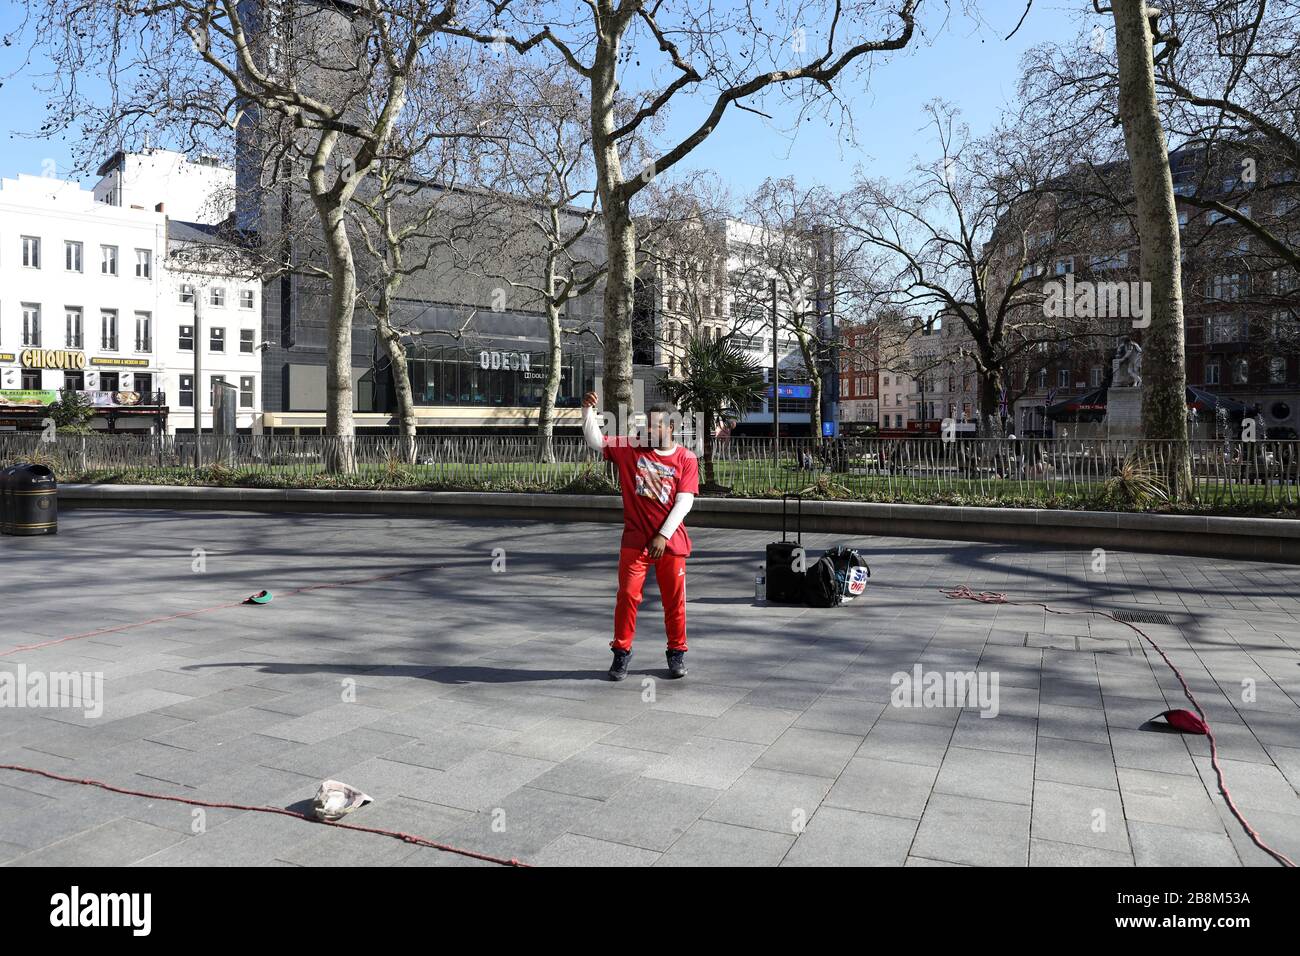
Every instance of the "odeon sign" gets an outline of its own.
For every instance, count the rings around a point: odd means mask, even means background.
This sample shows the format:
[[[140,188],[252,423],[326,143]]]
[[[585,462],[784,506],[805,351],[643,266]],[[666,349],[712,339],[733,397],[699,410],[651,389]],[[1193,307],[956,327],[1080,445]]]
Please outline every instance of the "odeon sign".
[[[530,353],[481,350],[479,357],[480,367],[484,369],[502,369],[526,372],[530,371]]]
[[[66,350],[40,349],[26,349],[21,353],[20,358],[21,365],[26,368],[49,369],[84,369],[86,365],[85,353]]]

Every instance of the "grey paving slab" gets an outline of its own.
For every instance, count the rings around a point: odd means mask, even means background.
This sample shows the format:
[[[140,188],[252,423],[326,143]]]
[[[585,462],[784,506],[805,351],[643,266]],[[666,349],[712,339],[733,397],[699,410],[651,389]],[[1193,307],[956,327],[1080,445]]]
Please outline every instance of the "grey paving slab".
[[[766,769],[831,778],[837,777],[862,744],[864,736],[797,728],[791,728],[769,746],[754,766]]]
[[[915,819],[919,819],[930,796],[938,771],[935,767],[858,756],[849,762],[823,801],[825,805],[869,813]]]
[[[1034,779],[1096,788],[1117,789],[1118,785],[1115,769],[1115,762],[1109,744],[1045,737],[1039,737],[1034,768]]]
[[[822,806],[799,836],[783,861],[782,866],[897,866],[906,864],[916,829],[916,822],[896,817],[882,816],[834,807]]]
[[[930,859],[974,865],[1022,866],[1028,863],[1030,820],[1030,807],[1015,804],[935,793],[931,796],[920,822],[912,848],[912,853]]]
[[[1240,865],[1240,861],[1231,841],[1225,833],[1213,833],[1173,826],[1130,820],[1128,826],[1136,866],[1208,866],[1219,867]]]
[[[832,783],[826,778],[754,767],[747,771],[713,803],[703,815],[704,819],[782,833],[798,833],[816,812]]]
[[[1120,795],[1116,790],[1085,787],[1071,784],[1042,781],[1035,785],[1033,809],[1033,833],[1035,838],[1121,853],[1130,851],[1125,825],[1126,804],[1121,802]]]
[[[795,840],[794,836],[701,819],[690,827],[656,863],[657,866],[686,866],[755,867],[780,865]]]
[[[279,806],[301,803],[325,776],[343,779],[376,797],[355,819],[549,865],[1096,865],[1273,864],[1230,815],[1208,764],[1207,740],[1161,731],[1149,718],[1186,702],[1172,673],[1128,628],[1096,615],[1048,615],[1042,609],[946,600],[937,588],[961,583],[1067,609],[1160,608],[1177,623],[1148,629],[1177,662],[1208,711],[1234,798],[1269,844],[1300,856],[1300,599],[1300,567],[1109,553],[1107,575],[1091,574],[1087,551],[872,538],[879,565],[869,597],[832,611],[755,606],[748,571],[770,534],[693,528],[690,678],[666,680],[659,613],[645,613],[629,682],[606,682],[617,527],[385,517],[86,511],[66,514],[67,535],[23,544],[25,560],[6,572],[6,586],[23,595],[6,624],[10,641],[55,639],[111,623],[139,626],[17,653],[0,647],[0,666],[103,672],[107,712],[99,719],[73,709],[13,710],[0,716],[0,760],[149,791]],[[477,860],[240,811],[206,810],[204,833],[193,834],[191,808],[0,770],[0,864],[339,865],[466,866]],[[894,676],[919,664],[928,672],[997,674],[999,715],[987,719],[969,707],[893,706]],[[145,625],[154,616],[222,604],[256,585],[278,593],[275,603]],[[489,577],[473,554],[491,540],[510,548],[512,575]],[[115,579],[88,579],[80,570],[114,540]],[[412,575],[370,584],[376,554]],[[209,548],[211,574],[189,573],[193,542]],[[842,535],[809,535],[811,548],[838,542]],[[58,603],[58,619],[31,610]],[[340,587],[291,593],[321,582]]]
[[[762,745],[697,736],[689,739],[645,772],[647,776],[667,781],[726,790],[766,751]]]
[[[989,750],[970,749],[954,746],[948,749],[934,784],[934,792],[939,793],[1006,802],[1028,806],[1032,803],[1035,768],[1034,757]]]

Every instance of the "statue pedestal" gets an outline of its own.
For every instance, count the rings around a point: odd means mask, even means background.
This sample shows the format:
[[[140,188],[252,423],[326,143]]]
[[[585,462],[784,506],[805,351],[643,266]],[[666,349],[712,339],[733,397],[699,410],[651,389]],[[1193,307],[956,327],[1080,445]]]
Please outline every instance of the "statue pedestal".
[[[1104,421],[1107,437],[1115,439],[1130,439],[1142,437],[1142,413],[1143,391],[1142,386],[1134,387],[1112,386],[1107,392],[1107,408]]]

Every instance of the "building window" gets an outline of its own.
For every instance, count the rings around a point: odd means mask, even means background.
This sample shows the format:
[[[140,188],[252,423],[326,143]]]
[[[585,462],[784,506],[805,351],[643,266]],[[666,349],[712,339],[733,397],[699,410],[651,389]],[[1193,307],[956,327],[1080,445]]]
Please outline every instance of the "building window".
[[[119,274],[118,269],[118,247],[109,245],[101,245],[101,272],[105,275],[117,276]]]
[[[42,386],[42,372],[38,369],[23,369],[21,376],[21,388],[24,390],[40,390]]]
[[[1284,358],[1280,357],[1272,357],[1269,361],[1269,366],[1268,375],[1270,384],[1281,384],[1285,383],[1286,377],[1286,362]]]
[[[1066,257],[1055,261],[1055,275],[1064,275],[1074,272],[1074,262],[1073,257]]]
[[[22,236],[22,263],[24,267],[36,269],[40,269],[40,240],[38,237]]]
[[[1090,268],[1094,271],[1108,271],[1127,267],[1129,256],[1128,251],[1122,251],[1114,254],[1095,256],[1090,257]]]
[[[210,290],[210,295],[209,300],[211,305],[215,307],[225,307],[225,291],[224,287],[216,286]]]
[[[1209,279],[1207,285],[1207,294],[1209,298],[1221,301],[1234,301],[1240,299],[1246,287],[1247,276],[1235,273],[1214,276]]]
[[[240,291],[240,308],[253,310],[255,302],[255,294],[253,290],[244,289]]]
[[[1205,380],[1206,384],[1213,385],[1219,384],[1221,380],[1221,366],[1219,361],[1216,359],[1207,362],[1205,369]]]
[[[1232,384],[1247,384],[1249,380],[1249,365],[1248,360],[1244,357],[1236,357],[1232,363]]]
[[[116,351],[118,347],[118,315],[116,310],[101,310],[101,348],[108,351]]]
[[[100,382],[99,386],[100,391],[111,392],[119,391],[120,385],[120,375],[116,372],[101,372],[99,376]]]
[[[1275,341],[1283,339],[1291,340],[1296,336],[1297,325],[1295,316],[1285,311],[1277,311],[1272,314],[1270,325],[1270,337]]]
[[[153,377],[151,373],[136,373],[134,377],[134,382],[135,390],[141,397],[142,402],[146,404],[154,404],[153,400]]]
[[[151,314],[147,312],[135,312],[135,351],[140,352],[152,352]]]
[[[1205,343],[1210,344],[1228,343],[1246,340],[1246,332],[1244,320],[1238,316],[1225,314],[1207,316],[1206,325]]]
[[[1047,369],[1039,369],[1038,376],[1037,387],[1044,390],[1047,386]]]
[[[64,371],[64,388],[76,391],[83,391],[85,387],[84,371]]]
[[[1102,383],[1103,371],[1100,366],[1092,366],[1090,370],[1090,385],[1095,388],[1100,386]]]
[[[254,352],[255,342],[255,330],[251,329],[240,329],[240,353],[250,354]]]
[[[254,408],[254,386],[255,378],[252,376],[241,376],[240,383],[239,408]]]
[[[73,349],[83,349],[83,313],[80,307],[68,307],[65,311],[66,337],[66,347]]]
[[[225,383],[225,375],[214,375],[210,377],[209,406],[215,409],[217,389]]]
[[[182,351],[192,351],[194,348],[194,331],[193,326],[179,325],[178,349]]]
[[[1070,380],[1071,374],[1069,369],[1058,369],[1058,387],[1063,388],[1068,388],[1070,385]]]
[[[83,243],[76,241],[65,241],[65,267],[67,271],[78,273],[83,272]]]
[[[194,404],[193,375],[181,375],[179,378],[179,406],[186,407],[192,408]]]
[[[179,287],[179,302],[183,304],[193,304],[195,301],[195,289],[192,284],[184,283]]]
[[[136,257],[135,272],[136,277],[148,279],[151,278],[151,269],[152,255],[150,250],[146,249],[136,249],[135,252]]]
[[[225,349],[225,329],[220,327],[212,327],[210,330],[210,338],[209,347],[211,352],[218,353],[224,353]]]
[[[39,347],[41,343],[41,324],[40,305],[25,303],[22,306],[23,327],[22,332],[22,345],[32,347]]]

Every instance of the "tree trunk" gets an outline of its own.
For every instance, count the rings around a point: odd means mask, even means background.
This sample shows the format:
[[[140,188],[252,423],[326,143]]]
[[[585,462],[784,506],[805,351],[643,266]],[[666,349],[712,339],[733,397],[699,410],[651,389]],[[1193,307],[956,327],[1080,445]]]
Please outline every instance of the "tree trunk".
[[[553,436],[556,402],[561,377],[562,351],[560,307],[549,296],[545,309],[548,326],[548,366],[546,380],[539,413],[537,440],[537,461],[552,463],[556,460],[553,445]],[[547,281],[548,286],[553,289],[553,282]]]
[[[808,336],[796,333],[802,356],[811,387],[810,436],[815,443],[821,437],[821,405],[823,386],[821,371],[814,350],[813,343]]]
[[[1145,0],[1112,0],[1119,78],[1118,104],[1135,192],[1141,257],[1140,277],[1150,288],[1146,319],[1143,382],[1143,430],[1145,438],[1160,442],[1171,496],[1182,500],[1190,486],[1186,417],[1186,381],[1179,231],[1168,152],[1156,99],[1151,29]]]
[[[712,488],[715,484],[714,460],[713,456],[715,435],[715,424],[712,409],[705,409],[703,426],[702,447],[704,465],[705,487]]]
[[[398,428],[402,441],[403,460],[409,464],[416,464],[416,454],[417,418],[407,362],[407,354],[398,334],[391,324],[389,311],[390,307],[387,297],[380,307],[380,313],[377,317],[377,331],[390,363],[397,405]]]
[[[355,433],[352,373],[352,328],[357,290],[355,264],[350,240],[347,234],[343,204],[337,203],[330,194],[316,187],[317,172],[313,171],[313,200],[322,223],[326,241],[330,274],[330,297],[327,335],[326,394],[326,430],[325,467],[331,473],[352,474],[356,469],[354,441]]]
[[[606,237],[607,268],[604,293],[604,375],[602,387],[605,410],[632,412],[632,324],[636,270],[636,234],[626,198],[621,188],[624,180],[618,144],[611,135],[616,127],[615,104],[617,85],[616,72],[619,44],[611,26],[600,37],[591,76],[592,149]]]
[[[978,425],[982,433],[991,419],[997,418],[999,411],[999,394],[1001,379],[1000,369],[990,368],[986,365],[985,370],[979,373],[980,383],[979,420]]]

